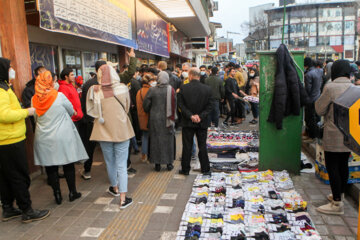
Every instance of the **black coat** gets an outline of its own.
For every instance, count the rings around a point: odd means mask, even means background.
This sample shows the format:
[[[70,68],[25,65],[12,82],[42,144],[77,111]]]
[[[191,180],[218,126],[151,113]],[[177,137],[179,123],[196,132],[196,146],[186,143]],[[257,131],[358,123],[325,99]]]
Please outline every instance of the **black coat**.
[[[239,95],[239,92],[240,90],[238,86],[237,82],[234,78],[230,78],[230,76],[225,82],[225,95],[227,100],[230,101],[234,100],[234,96],[231,94],[234,93],[237,95]]]
[[[288,50],[285,45],[281,44],[276,52],[277,58],[277,67],[275,77],[274,93],[270,113],[268,119],[269,122],[277,123],[276,124],[277,129],[282,129],[282,121],[284,117],[291,115],[300,115],[301,107],[308,103],[308,97],[305,90],[303,85],[297,73],[296,69],[295,64],[292,59]]]
[[[199,127],[204,129],[208,128],[208,116],[212,109],[213,104],[212,93],[211,88],[197,80],[193,80],[188,84],[184,84],[186,85],[181,86],[180,91],[178,95],[178,106],[180,109],[182,117],[181,121],[182,127],[195,127],[195,128]],[[193,123],[191,119],[191,115],[199,115],[201,122],[199,123]]]
[[[31,107],[31,100],[35,93],[35,77],[26,84],[25,90],[24,88],[22,95],[22,100],[23,106],[24,108],[28,108]]]
[[[165,71],[169,74],[169,84],[173,87],[175,91],[179,88],[180,88],[182,82],[180,78],[179,78],[174,74],[170,71],[168,70]]]
[[[84,83],[82,87],[82,92],[80,101],[81,103],[82,111],[84,115],[85,116],[81,119],[84,121],[93,122],[94,120],[94,118],[88,115],[87,114],[86,105],[86,101],[88,90],[89,90],[91,86],[99,84],[98,83],[96,74],[95,76]]]

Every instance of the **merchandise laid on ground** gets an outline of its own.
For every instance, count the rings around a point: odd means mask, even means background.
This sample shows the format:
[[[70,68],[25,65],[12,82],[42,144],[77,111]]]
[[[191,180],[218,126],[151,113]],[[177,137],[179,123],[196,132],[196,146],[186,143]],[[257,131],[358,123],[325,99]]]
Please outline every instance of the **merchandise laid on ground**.
[[[199,174],[195,180],[193,186],[193,190],[182,217],[179,230],[177,234],[177,240],[190,239],[256,239],[267,240],[297,239],[301,240],[306,239],[316,240],[321,238],[307,212],[307,203],[294,189],[293,183],[289,175],[286,171],[276,172],[270,170],[260,172],[214,173],[210,176]]]
[[[238,131],[234,132],[230,130],[217,129],[211,128],[208,132],[208,140],[207,145],[210,163],[213,171],[225,171],[223,172],[232,171],[256,171],[258,168],[258,158],[259,140],[258,131]]]

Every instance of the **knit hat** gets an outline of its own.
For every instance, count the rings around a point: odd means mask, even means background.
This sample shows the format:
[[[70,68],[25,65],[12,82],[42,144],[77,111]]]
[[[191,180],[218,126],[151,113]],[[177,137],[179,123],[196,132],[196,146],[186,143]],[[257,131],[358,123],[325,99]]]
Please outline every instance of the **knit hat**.
[[[349,78],[350,77],[351,69],[350,64],[348,60],[338,60],[334,62],[331,68],[331,78],[333,81],[338,78],[341,77],[345,77]]]

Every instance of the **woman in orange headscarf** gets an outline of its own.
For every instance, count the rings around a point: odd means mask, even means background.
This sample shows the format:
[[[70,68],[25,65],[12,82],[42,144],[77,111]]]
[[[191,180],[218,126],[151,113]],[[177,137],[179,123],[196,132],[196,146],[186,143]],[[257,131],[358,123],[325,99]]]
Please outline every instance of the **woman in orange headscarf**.
[[[60,205],[62,201],[58,173],[58,166],[63,166],[64,173],[69,189],[69,200],[72,201],[81,197],[81,193],[77,192],[75,182],[75,170],[74,163],[79,161],[88,159],[86,152],[76,128],[70,117],[75,113],[71,102],[62,93],[58,93],[55,89],[51,73],[47,71],[38,76],[35,83],[35,94],[32,100],[32,104],[36,111],[35,117],[36,123],[36,127],[34,143],[34,149],[35,165],[45,166],[49,182],[53,189],[56,203]]]

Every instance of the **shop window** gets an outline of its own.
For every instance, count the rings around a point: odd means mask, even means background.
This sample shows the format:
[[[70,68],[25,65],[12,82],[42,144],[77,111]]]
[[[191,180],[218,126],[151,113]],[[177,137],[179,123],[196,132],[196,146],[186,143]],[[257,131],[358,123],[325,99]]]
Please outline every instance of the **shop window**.
[[[79,51],[73,50],[63,49],[62,53],[63,53],[63,63],[64,68],[67,67],[72,68],[75,75],[78,76],[82,76],[82,67],[81,52]]]
[[[355,24],[354,21],[345,21],[345,32],[348,33],[354,33],[355,30],[354,29]]]
[[[32,74],[34,75],[33,70],[39,66],[43,66],[48,70],[54,73],[59,73],[57,61],[58,61],[57,48],[53,46],[40,44],[30,43],[29,45],[30,55]]]
[[[91,72],[96,72],[95,68],[95,64],[98,59],[98,53],[90,52],[83,52],[84,68],[84,75],[83,77],[85,82],[91,78],[90,73]]]
[[[354,40],[354,36],[345,36],[344,39],[344,45],[352,45],[353,46],[355,42]]]
[[[345,58],[350,59],[354,58],[353,57],[353,50],[345,50]]]

